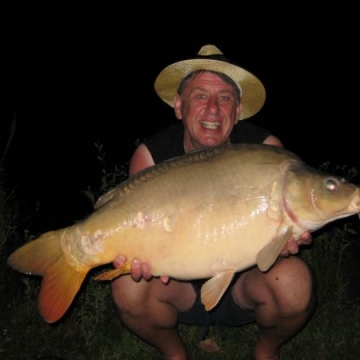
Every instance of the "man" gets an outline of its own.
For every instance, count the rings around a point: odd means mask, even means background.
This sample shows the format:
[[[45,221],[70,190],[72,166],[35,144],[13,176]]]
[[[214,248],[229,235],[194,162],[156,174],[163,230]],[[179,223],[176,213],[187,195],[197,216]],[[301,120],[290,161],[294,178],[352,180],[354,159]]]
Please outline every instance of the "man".
[[[255,359],[279,359],[281,346],[292,337],[304,326],[312,312],[314,301],[312,277],[306,264],[298,257],[288,255],[297,253],[301,244],[310,244],[311,234],[305,233],[297,243],[293,238],[287,244],[273,267],[267,272],[261,272],[256,266],[238,274],[215,309],[208,314],[199,300],[200,281],[184,282],[164,277],[152,278],[150,266],[137,259],[132,261],[132,276],[121,276],[112,282],[112,294],[122,322],[140,338],[157,348],[166,360],[187,360],[186,350],[177,329],[178,322],[202,325],[219,324],[238,326],[255,321],[259,327],[259,334],[254,353]],[[251,73],[227,61],[219,49],[212,45],[208,45],[201,48],[196,58],[178,62],[167,67],[159,74],[155,82],[155,89],[162,100],[174,107],[178,123],[162,130],[139,145],[131,159],[129,171],[130,175],[154,164],[199,148],[238,142],[254,142],[282,146],[281,141],[265,130],[241,121],[252,116],[260,110],[265,100],[265,90],[261,82]],[[115,267],[121,266],[126,259],[120,255],[114,262]]]

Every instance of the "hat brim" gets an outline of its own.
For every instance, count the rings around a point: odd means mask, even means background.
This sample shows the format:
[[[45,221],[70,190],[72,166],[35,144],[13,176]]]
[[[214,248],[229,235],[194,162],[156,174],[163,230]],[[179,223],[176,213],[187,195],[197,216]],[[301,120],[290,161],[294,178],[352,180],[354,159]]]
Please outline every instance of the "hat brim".
[[[243,106],[239,119],[243,120],[256,114],[264,105],[266,97],[266,92],[264,86],[258,78],[248,71],[238,66],[222,61],[206,59],[191,59],[174,63],[162,70],[156,79],[154,86],[157,93],[164,102],[173,107],[173,102],[179,86],[182,79],[192,72],[199,70],[208,70],[226,74],[241,87],[242,96],[241,102]]]

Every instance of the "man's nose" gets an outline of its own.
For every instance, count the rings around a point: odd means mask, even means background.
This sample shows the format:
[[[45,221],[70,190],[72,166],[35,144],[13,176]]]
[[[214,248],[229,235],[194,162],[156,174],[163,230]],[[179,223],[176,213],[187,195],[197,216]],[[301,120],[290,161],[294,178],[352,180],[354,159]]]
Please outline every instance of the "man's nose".
[[[218,112],[219,106],[218,107],[218,102],[216,98],[209,98],[208,104],[208,108],[209,112],[213,114]]]

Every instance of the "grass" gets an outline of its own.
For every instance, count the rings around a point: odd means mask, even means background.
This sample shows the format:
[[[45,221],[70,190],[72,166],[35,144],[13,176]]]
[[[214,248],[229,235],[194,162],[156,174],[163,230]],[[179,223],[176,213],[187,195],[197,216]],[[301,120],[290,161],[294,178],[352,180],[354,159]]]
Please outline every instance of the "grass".
[[[93,282],[93,276],[102,269],[93,269],[86,280],[67,314],[57,324],[46,324],[37,310],[37,300],[41,279],[37,277],[30,277],[12,270],[6,263],[7,256],[14,250],[31,237],[20,221],[23,217],[18,208],[14,192],[8,190],[0,181],[0,290],[2,298],[0,309],[0,358],[6,360],[62,359],[67,360],[104,360],[161,359],[157,351],[142,341],[121,325],[112,302],[109,283]],[[311,247],[303,249],[300,254],[310,266],[315,276],[317,287],[317,306],[313,316],[303,330],[282,348],[282,358],[294,360],[311,359],[351,360],[358,359],[360,352],[360,297],[359,284],[360,278],[357,260],[360,254],[360,220],[354,217],[333,223],[314,234],[314,240]],[[218,352],[206,352],[199,347],[199,338],[203,328],[197,326],[179,325],[179,330],[189,351],[191,359],[247,359],[251,357],[256,340],[257,328],[253,323],[246,326],[233,328],[225,327],[225,339],[219,339],[214,327],[210,328],[208,337],[215,339],[219,347]],[[104,172],[102,191],[108,187],[109,172]],[[114,181],[118,181],[118,177],[113,177]]]
[[[54,356],[65,360],[105,359],[161,359],[157,351],[150,346],[140,341],[121,324],[116,314],[112,303],[109,284],[95,282],[90,275],[68,313],[58,324],[46,324],[38,313],[37,300],[40,284],[40,279],[19,274],[5,267],[2,271],[8,277],[1,282],[1,294],[7,294],[6,299],[1,308],[0,347],[0,358],[11,360],[37,359],[43,356]],[[315,237],[313,247],[302,252],[302,256],[311,264],[317,283],[317,308],[312,318],[302,331],[283,347],[282,353],[283,359],[358,359],[360,347],[360,303],[355,276],[348,276],[348,271],[355,271],[356,259],[354,252],[359,253],[359,232],[353,233],[357,224],[350,223],[342,224],[340,228],[332,228]],[[209,353],[199,348],[199,338],[202,328],[196,326],[180,325],[179,329],[193,359],[249,359],[256,341],[257,327],[252,324],[247,326],[235,328],[225,328],[225,339],[216,338],[215,328],[211,326],[209,337],[215,337],[220,348],[219,352]]]

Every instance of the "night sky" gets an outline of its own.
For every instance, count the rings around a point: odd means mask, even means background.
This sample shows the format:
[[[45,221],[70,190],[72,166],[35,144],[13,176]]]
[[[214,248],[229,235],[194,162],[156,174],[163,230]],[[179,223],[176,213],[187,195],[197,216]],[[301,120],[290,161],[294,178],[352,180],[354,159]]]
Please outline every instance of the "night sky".
[[[359,95],[358,22],[354,6],[343,5],[316,12],[312,7],[292,5],[291,9],[266,6],[245,6],[246,2],[239,1],[240,10],[206,8],[186,7],[186,1],[172,1],[173,9],[163,9],[158,4],[147,1],[128,4],[126,11],[114,5],[94,5],[65,7],[26,5],[19,7],[9,5],[2,14],[5,19],[2,46],[2,57],[6,64],[1,67],[2,88],[0,140],[0,152],[2,156],[15,118],[16,128],[3,164],[13,184],[17,186],[21,199],[31,208],[39,204],[40,211],[33,231],[46,231],[55,227],[69,225],[87,212],[90,204],[82,192],[89,185],[98,186],[101,175],[101,164],[97,159],[96,142],[103,144],[109,165],[126,163],[135,147],[136,141],[175,121],[173,110],[158,98],[152,86],[157,74],[170,63],[191,57],[204,45],[211,43],[219,47],[227,57],[259,77],[267,89],[267,100],[263,109],[249,121],[267,128],[280,138],[284,144],[311,165],[316,167],[324,163],[360,168],[358,118],[356,113]]]

